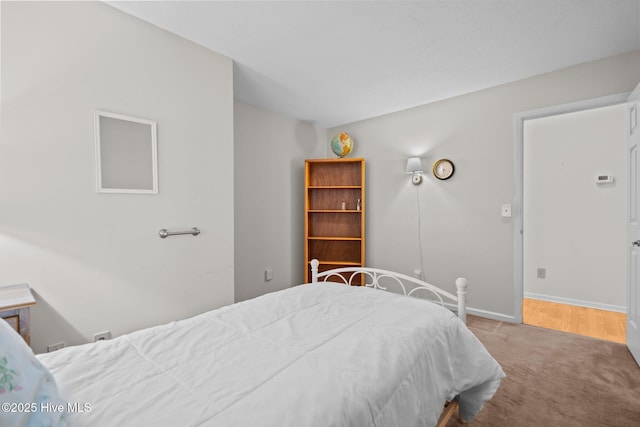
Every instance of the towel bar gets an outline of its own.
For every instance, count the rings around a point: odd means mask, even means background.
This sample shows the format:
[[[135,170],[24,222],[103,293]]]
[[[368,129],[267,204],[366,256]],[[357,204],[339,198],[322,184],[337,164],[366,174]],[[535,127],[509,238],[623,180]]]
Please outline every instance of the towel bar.
[[[200,234],[200,230],[196,227],[194,227],[190,230],[180,231],[175,231],[171,232],[166,229],[160,229],[158,235],[159,233],[160,238],[165,238],[170,236],[181,235],[190,234],[194,236],[196,236]]]

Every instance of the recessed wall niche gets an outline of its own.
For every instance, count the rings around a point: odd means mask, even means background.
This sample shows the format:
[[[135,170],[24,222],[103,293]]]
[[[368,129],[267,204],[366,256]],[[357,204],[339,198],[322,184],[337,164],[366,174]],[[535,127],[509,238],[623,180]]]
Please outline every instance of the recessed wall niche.
[[[97,193],[125,193],[158,194],[156,121],[102,111],[94,110],[96,153]]]

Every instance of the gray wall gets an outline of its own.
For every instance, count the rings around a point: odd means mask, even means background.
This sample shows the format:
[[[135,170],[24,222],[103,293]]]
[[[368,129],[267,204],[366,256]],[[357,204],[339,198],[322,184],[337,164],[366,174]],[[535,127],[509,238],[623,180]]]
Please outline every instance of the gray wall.
[[[98,2],[2,2],[0,173],[0,285],[27,283],[36,291],[38,304],[32,311],[32,345],[36,352],[44,351],[46,345],[63,341],[68,345],[92,341],[94,333],[110,329],[114,335],[184,317],[234,301],[233,218],[233,100],[232,61]],[[159,195],[96,194],[93,113],[94,108],[155,120],[158,126]],[[157,234],[160,228],[180,229],[200,226],[202,235],[160,239]]]
[[[524,232],[523,239],[525,296],[602,308],[626,310],[627,268],[627,236],[626,211],[627,203],[627,135],[626,128],[627,107],[625,103],[606,107],[524,121]],[[596,184],[595,177],[602,174],[613,174],[615,182],[607,184]],[[545,278],[538,278],[537,268],[545,268]]]
[[[0,284],[29,283],[37,293],[38,304],[33,311],[33,342],[36,352],[57,341],[73,344],[91,340],[94,333],[109,329],[115,335],[193,314],[234,301],[240,300],[300,283],[303,276],[303,159],[334,156],[328,152],[328,138],[340,131],[347,131],[356,139],[353,156],[367,159],[367,265],[408,272],[424,267],[426,279],[451,290],[458,274],[470,278],[470,307],[506,317],[513,315],[513,223],[500,217],[500,204],[513,201],[513,113],[631,90],[640,78],[640,52],[623,55],[329,130],[233,101],[232,61],[97,2],[54,3],[2,2],[2,50],[0,161]],[[96,194],[92,113],[95,108],[158,121],[159,196]],[[423,185],[415,188],[404,173],[406,158],[420,154],[427,171],[436,159],[447,156],[456,164],[456,175],[442,183],[428,174]],[[201,227],[203,234],[161,240],[156,236],[159,228]],[[418,240],[418,199],[421,207],[421,246]],[[273,280],[264,282],[264,268],[273,269]]]
[[[326,157],[326,133],[324,129],[240,102],[236,100],[234,114],[235,132],[235,300],[239,301],[302,283],[304,271],[303,239],[304,231],[304,159]],[[265,281],[264,273],[268,267],[272,270],[273,280]]]
[[[367,159],[367,265],[411,273],[421,265],[417,237],[417,196],[420,196],[425,278],[429,281],[453,291],[456,276],[465,276],[470,280],[469,306],[483,311],[488,315],[507,318],[514,315],[514,233],[512,220],[499,216],[502,203],[514,203],[514,162],[513,117],[515,113],[629,91],[640,81],[640,50],[635,52],[573,67],[372,119],[329,129],[328,136],[340,131],[348,132],[354,138],[358,154]],[[425,181],[417,190],[404,173],[406,161],[409,156],[422,156],[427,173]],[[447,181],[438,181],[429,173],[433,162],[442,157],[451,159],[457,168],[454,177]]]

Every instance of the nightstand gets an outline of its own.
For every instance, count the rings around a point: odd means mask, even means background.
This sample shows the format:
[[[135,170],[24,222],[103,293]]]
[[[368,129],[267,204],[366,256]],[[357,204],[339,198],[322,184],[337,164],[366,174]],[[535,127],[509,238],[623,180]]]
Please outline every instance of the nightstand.
[[[35,298],[33,296],[31,290],[27,284],[19,284],[0,287],[0,317],[6,321],[23,337],[27,344],[30,344],[30,307],[36,304]]]

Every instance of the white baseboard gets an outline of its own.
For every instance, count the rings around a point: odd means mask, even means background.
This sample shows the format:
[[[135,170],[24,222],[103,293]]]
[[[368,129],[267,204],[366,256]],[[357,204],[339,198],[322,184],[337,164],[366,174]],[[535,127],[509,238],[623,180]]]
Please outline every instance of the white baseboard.
[[[511,323],[516,323],[515,318],[516,317],[503,314],[475,308],[467,307],[466,311],[468,315],[469,314],[493,320],[506,322]],[[445,303],[445,306],[455,313],[457,313],[457,306],[450,303]]]
[[[516,323],[515,318],[516,317],[489,311],[485,310],[470,308],[472,307],[467,307],[467,313],[473,315],[493,320],[506,322],[511,323]]]
[[[534,299],[539,300],[559,303],[590,308],[598,309],[617,312],[626,313],[627,311],[626,306],[621,306],[603,303],[579,300],[570,298],[560,297],[534,293],[524,292],[524,298]]]

